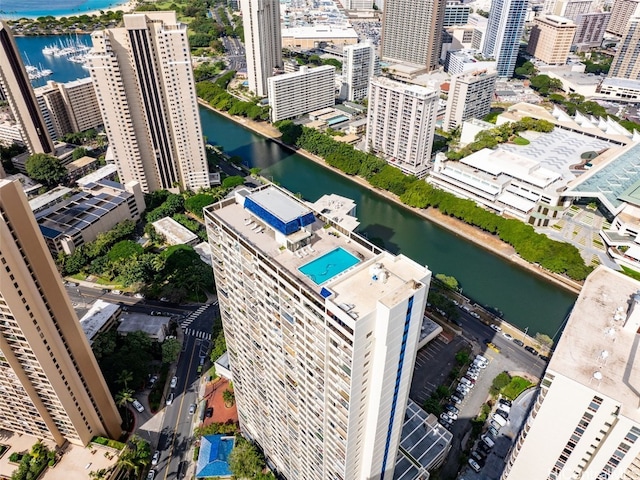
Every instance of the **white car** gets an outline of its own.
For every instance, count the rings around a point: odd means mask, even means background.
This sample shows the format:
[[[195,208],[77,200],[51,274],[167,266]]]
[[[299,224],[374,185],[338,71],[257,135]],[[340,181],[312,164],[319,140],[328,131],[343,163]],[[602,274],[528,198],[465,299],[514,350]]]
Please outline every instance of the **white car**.
[[[145,410],[143,405],[136,399],[135,398],[132,402],[133,407],[139,412],[141,413],[142,412]]]
[[[170,393],[166,400],[166,405],[169,406],[173,403],[174,397],[174,393]]]
[[[153,456],[151,462],[152,465],[157,465],[158,462],[160,458],[160,451],[156,451]]]
[[[474,384],[468,379],[464,377],[460,378],[460,384],[461,384],[469,388],[470,389],[474,387]]]
[[[468,463],[473,470],[477,473],[480,472],[481,468],[480,466],[474,459],[470,458],[468,459]]]
[[[112,290],[111,293],[117,295],[121,295],[122,293],[122,291],[120,290]]]
[[[510,334],[503,332],[502,334],[505,339],[509,340],[513,340],[513,338]]]
[[[174,389],[177,385],[177,383],[178,379],[177,376],[173,376],[170,383],[170,388]]]
[[[491,324],[490,327],[492,329],[497,332],[501,332],[502,331],[501,327],[495,324]]]

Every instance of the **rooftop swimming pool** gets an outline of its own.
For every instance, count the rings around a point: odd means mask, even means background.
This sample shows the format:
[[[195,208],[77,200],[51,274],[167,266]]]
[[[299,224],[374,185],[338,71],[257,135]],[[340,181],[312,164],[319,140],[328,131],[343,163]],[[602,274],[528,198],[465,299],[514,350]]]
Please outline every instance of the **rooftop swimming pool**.
[[[316,285],[320,285],[360,262],[358,258],[341,247],[339,247],[323,255],[300,267],[299,271],[311,279]]]

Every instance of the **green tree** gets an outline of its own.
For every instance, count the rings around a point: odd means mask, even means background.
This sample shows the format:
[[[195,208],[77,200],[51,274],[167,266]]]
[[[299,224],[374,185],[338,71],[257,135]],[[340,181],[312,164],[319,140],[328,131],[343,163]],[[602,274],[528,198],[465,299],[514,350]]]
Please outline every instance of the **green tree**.
[[[135,242],[130,240],[122,240],[112,246],[107,254],[108,261],[115,262],[122,259],[126,259],[140,255],[145,251],[142,246]]]
[[[456,292],[459,288],[459,284],[456,278],[452,276],[448,276],[444,274],[438,273],[440,274],[436,274],[436,278],[446,286],[452,290],[456,290]]]
[[[121,454],[118,460],[117,465],[130,473],[133,473],[134,478],[141,478],[142,474],[151,461],[151,451],[150,446],[147,442],[136,436],[133,436],[127,445],[127,449]]]
[[[73,160],[77,160],[87,155],[87,149],[83,147],[78,147],[73,150],[72,154],[72,158]]]
[[[265,466],[264,459],[255,445],[241,437],[236,437],[236,443],[228,458],[229,468],[233,475],[237,478],[253,478],[263,470]]]
[[[240,176],[231,176],[226,178],[225,178],[222,183],[222,187],[226,189],[231,189],[236,187],[237,186],[244,184],[244,178]]]
[[[58,183],[67,176],[67,170],[57,158],[47,154],[40,153],[29,156],[25,165],[27,175],[35,180],[43,182],[48,185],[52,185]]]
[[[216,201],[216,197],[210,194],[203,193],[194,195],[186,199],[184,205],[186,210],[193,214],[198,216],[199,218],[203,218],[203,211],[204,207],[212,204]]]
[[[553,341],[548,335],[537,332],[535,336],[535,340],[539,343],[549,348],[551,348],[552,347],[554,342]]]
[[[126,391],[128,387],[128,383],[132,381],[133,379],[133,373],[130,371],[125,369],[121,371],[118,377],[117,383],[123,385]]]
[[[235,395],[233,391],[228,389],[226,389],[223,393],[223,400],[226,406],[231,407],[235,402]]]
[[[173,338],[169,338],[164,340],[161,347],[162,353],[162,363],[169,364],[175,361],[178,357],[181,350],[181,344],[177,339]]]

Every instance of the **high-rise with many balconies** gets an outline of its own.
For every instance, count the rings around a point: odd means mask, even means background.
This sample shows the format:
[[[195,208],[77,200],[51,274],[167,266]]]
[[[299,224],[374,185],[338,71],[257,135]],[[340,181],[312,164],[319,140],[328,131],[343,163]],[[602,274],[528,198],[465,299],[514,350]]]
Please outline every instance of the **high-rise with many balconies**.
[[[267,79],[275,74],[278,69],[283,69],[282,50],[282,40],[280,20],[280,3],[276,0],[240,0],[241,11],[242,11],[249,89],[257,95],[263,97],[267,95]]]
[[[137,180],[145,192],[161,189],[176,189],[179,185],[195,191],[210,185],[187,34],[187,25],[177,22],[175,12],[146,12],[123,15],[123,27],[97,31],[92,34],[93,48],[90,55],[90,68],[110,145],[112,149],[120,180],[124,183]]]
[[[344,53],[343,72],[347,89],[347,100],[353,101],[360,100],[368,96],[369,79],[374,76],[378,65],[378,61],[374,46],[370,43],[365,42],[354,45],[348,45],[343,48]]]
[[[242,432],[260,444],[271,464],[289,480],[388,480],[392,479],[431,274],[430,270],[405,257],[384,252],[350,230],[357,224],[349,213],[348,203],[337,199],[317,212],[291,194],[271,185],[251,191],[241,189],[234,197],[204,208],[220,308]]]
[[[429,88],[401,83],[384,77],[374,77],[370,82],[366,139],[366,149],[371,150],[386,160],[389,164],[398,168],[405,174],[424,178],[428,171],[434,137],[439,98],[438,91]]]
[[[387,62],[408,63],[425,67],[429,71],[438,69],[442,42],[442,33],[447,0],[385,0],[381,39],[381,58]]]
[[[42,153],[50,154],[54,153],[54,146],[37,103],[32,87],[9,26],[4,22],[0,20],[0,89],[10,108],[13,116],[17,124],[24,144],[31,154]]]
[[[640,11],[638,16],[634,16],[629,20],[625,31],[621,41],[618,45],[617,51],[612,62],[608,76],[614,78],[620,78],[630,80],[640,80]]]
[[[121,434],[121,419],[100,370],[62,283],[61,279],[19,182],[0,180],[0,428],[50,440],[61,446],[67,441],[76,444],[87,445],[95,435],[102,435],[118,439]]]

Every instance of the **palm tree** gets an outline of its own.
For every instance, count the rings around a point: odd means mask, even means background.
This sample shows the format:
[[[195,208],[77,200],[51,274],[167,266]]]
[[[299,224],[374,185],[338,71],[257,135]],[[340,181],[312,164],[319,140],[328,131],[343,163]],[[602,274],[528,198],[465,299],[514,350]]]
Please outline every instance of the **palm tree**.
[[[151,457],[151,450],[149,444],[145,441],[137,436],[133,436],[127,446],[126,451],[122,453],[118,461],[118,466],[131,473],[132,471],[134,474],[134,478],[141,478],[142,474],[150,463]]]
[[[127,390],[128,388],[128,382],[132,381],[133,379],[133,374],[132,372],[125,369],[120,372],[116,381],[116,383],[124,385],[124,389]]]
[[[125,388],[116,394],[115,400],[117,405],[125,410],[126,414],[126,425],[128,426],[130,422],[130,411],[127,405],[134,400],[133,395],[133,390]]]

